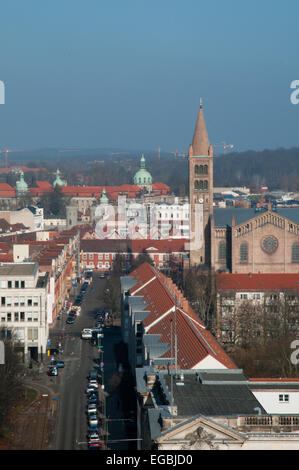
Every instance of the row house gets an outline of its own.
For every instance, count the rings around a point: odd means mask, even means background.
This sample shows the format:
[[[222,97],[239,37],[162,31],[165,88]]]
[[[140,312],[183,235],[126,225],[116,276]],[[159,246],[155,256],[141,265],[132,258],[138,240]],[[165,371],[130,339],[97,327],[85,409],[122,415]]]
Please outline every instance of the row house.
[[[133,371],[137,367],[149,365],[162,370],[169,368],[178,370],[183,369],[211,368],[216,369],[236,368],[235,365],[221,347],[214,337],[197,316],[181,292],[171,279],[154,267],[147,263],[144,263],[127,276],[121,277],[122,322],[122,334],[123,340],[128,346],[129,361]]]

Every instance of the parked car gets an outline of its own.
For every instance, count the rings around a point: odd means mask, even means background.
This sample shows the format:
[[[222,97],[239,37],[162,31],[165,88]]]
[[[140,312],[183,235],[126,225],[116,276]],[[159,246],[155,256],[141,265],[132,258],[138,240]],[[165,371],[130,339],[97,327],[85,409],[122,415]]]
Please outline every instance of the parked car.
[[[89,380],[96,380],[98,375],[97,371],[95,369],[91,369],[93,370],[90,370],[89,375]]]
[[[88,395],[92,393],[96,393],[96,388],[94,386],[90,386],[88,385],[86,390],[86,394]]]
[[[90,394],[88,398],[88,404],[98,404],[99,402],[99,400],[96,394]]]
[[[54,366],[58,368],[64,368],[64,361],[60,360],[55,360],[51,361],[51,366]]]
[[[81,334],[81,338],[84,339],[91,339],[92,337],[92,329],[86,328],[82,330]]]
[[[100,428],[96,425],[89,427],[87,434],[88,439],[89,438],[91,434],[95,433],[98,434],[100,433]]]
[[[91,450],[98,450],[102,447],[101,446],[100,442],[91,442],[90,444],[89,442],[88,449]]]
[[[91,413],[93,411],[97,411],[97,407],[96,404],[88,404],[87,409],[88,413]]]
[[[95,415],[91,415],[89,418],[89,425],[98,425],[98,417]]]
[[[74,321],[74,316],[69,316],[66,321],[67,324],[73,324],[75,320]]]
[[[48,370],[48,372],[47,372],[49,376],[58,376],[58,369],[55,367],[49,367]]]
[[[93,388],[98,388],[98,384],[97,380],[93,379],[91,381],[90,379],[88,386],[95,387]]]

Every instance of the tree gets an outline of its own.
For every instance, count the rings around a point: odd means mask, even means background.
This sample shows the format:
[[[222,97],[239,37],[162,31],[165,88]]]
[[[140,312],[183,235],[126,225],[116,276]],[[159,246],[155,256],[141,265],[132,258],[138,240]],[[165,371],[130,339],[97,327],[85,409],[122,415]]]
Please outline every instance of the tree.
[[[215,274],[212,270],[204,271],[193,269],[185,270],[183,284],[183,291],[185,296],[199,317],[208,327],[212,327],[213,317],[213,313],[215,309],[216,298],[215,281]]]
[[[22,396],[24,389],[23,379],[24,375],[22,371],[24,366],[16,351],[16,346],[17,342],[15,337],[8,338],[5,329],[0,329],[0,335],[5,346],[5,364],[0,364],[0,435],[3,435],[7,427],[10,414],[14,405]]]
[[[143,251],[143,252],[139,254],[131,264],[132,271],[138,268],[139,266],[145,262],[146,262],[151,265],[153,265],[153,261],[149,254],[144,250]]]

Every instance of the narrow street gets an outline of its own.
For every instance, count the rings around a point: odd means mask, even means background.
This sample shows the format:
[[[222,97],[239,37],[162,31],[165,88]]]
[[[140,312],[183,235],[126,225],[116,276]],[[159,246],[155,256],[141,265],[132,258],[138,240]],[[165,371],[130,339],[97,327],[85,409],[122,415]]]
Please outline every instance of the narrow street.
[[[106,281],[95,276],[83,299],[81,313],[73,325],[67,325],[64,317],[57,322],[51,333],[51,344],[61,340],[65,352],[61,358],[65,363],[65,367],[59,371],[59,377],[44,377],[55,392],[58,408],[55,445],[53,442],[53,449],[66,450],[87,449],[87,440],[86,391],[88,373],[93,367],[98,367],[100,362],[105,363],[102,371],[104,382],[104,392],[99,389],[99,397],[106,397],[102,405],[100,417],[105,412],[106,418],[101,423],[104,431],[105,447],[109,449],[125,449],[132,448],[132,441],[128,442],[128,435],[132,436],[132,418],[130,418],[130,410],[135,410],[135,397],[133,387],[124,386],[128,373],[124,354],[122,350],[123,372],[118,371],[120,360],[118,356],[121,339],[121,330],[119,326],[104,327],[104,337],[102,341],[102,352],[88,340],[82,340],[80,336],[82,328],[94,327],[95,313],[103,307],[99,293],[101,289],[101,284]],[[131,397],[132,402],[128,403],[127,397]]]

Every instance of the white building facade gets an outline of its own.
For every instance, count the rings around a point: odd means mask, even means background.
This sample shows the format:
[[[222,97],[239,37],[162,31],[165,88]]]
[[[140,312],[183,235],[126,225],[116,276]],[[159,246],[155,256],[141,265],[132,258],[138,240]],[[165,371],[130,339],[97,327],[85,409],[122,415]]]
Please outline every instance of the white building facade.
[[[0,267],[0,327],[2,337],[12,337],[18,342],[17,347],[18,352],[23,356],[25,362],[32,360],[41,361],[45,353],[49,330],[48,318],[51,314],[48,304],[48,273],[39,274],[37,263],[27,262],[25,263],[3,263]]]

